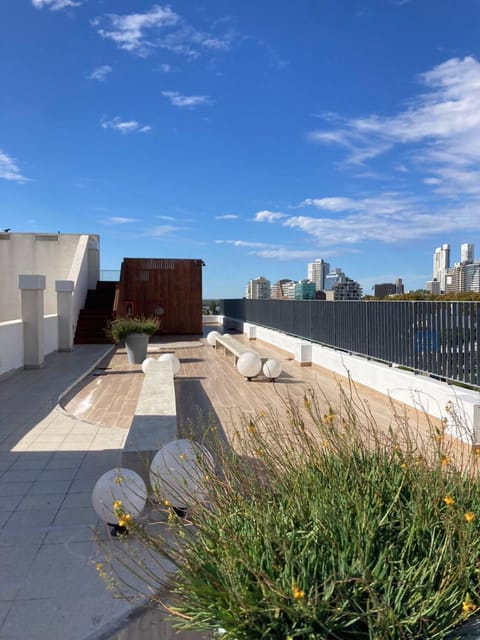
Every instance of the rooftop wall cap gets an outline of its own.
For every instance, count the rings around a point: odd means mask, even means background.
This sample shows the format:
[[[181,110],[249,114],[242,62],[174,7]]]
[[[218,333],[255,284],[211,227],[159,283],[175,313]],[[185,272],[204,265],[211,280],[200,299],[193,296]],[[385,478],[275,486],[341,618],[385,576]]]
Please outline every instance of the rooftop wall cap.
[[[57,293],[66,292],[73,292],[74,290],[74,281],[70,280],[56,280],[55,283],[55,289]]]
[[[24,290],[45,290],[46,286],[46,275],[27,275],[23,274],[19,276],[19,289]]]

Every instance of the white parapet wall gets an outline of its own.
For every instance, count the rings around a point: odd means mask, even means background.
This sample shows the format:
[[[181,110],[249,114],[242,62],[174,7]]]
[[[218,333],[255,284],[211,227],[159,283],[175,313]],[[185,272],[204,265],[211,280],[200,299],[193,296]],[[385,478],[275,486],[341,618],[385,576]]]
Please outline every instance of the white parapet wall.
[[[49,315],[56,313],[57,301],[55,286],[55,280],[73,280],[78,293],[73,294],[78,297],[77,306],[79,310],[84,302],[88,288],[94,287],[99,275],[98,253],[99,239],[98,235],[51,233],[0,233],[0,289],[2,297],[0,308],[0,323],[21,318],[21,299],[18,287],[18,274],[43,274],[47,280],[44,295],[44,314]]]
[[[0,377],[6,374],[12,373],[17,370],[23,368],[24,362],[23,327],[23,322],[20,320],[5,322],[0,322]]]
[[[447,433],[468,443],[480,443],[480,392],[466,389],[459,386],[439,381],[425,375],[402,369],[395,365],[384,364],[364,357],[343,352],[260,326],[225,317],[222,321],[224,328],[232,328],[242,331],[247,337],[256,338],[291,353],[300,366],[315,364],[360,384],[364,385],[436,418],[445,419],[447,423]]]
[[[44,354],[47,355],[53,352],[58,350],[58,317],[55,313],[44,317]]]

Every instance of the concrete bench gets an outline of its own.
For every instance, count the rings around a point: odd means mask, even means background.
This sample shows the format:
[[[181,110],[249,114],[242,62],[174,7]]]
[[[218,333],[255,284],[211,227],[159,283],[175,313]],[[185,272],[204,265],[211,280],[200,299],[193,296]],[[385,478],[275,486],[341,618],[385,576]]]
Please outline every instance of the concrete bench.
[[[154,456],[163,445],[177,438],[177,423],[174,376],[170,362],[159,362],[144,377],[133,420],[122,452],[122,466],[137,471],[150,489],[149,472],[150,464]]]

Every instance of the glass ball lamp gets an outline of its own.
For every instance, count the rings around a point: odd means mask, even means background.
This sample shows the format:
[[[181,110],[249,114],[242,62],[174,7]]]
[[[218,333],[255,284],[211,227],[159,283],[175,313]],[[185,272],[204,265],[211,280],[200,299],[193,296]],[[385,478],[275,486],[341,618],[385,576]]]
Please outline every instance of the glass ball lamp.
[[[92,505],[98,517],[111,526],[111,535],[116,536],[128,532],[127,525],[129,520],[139,515],[145,507],[147,496],[147,489],[144,481],[135,471],[124,468],[116,468],[106,472],[97,480],[92,493]]]

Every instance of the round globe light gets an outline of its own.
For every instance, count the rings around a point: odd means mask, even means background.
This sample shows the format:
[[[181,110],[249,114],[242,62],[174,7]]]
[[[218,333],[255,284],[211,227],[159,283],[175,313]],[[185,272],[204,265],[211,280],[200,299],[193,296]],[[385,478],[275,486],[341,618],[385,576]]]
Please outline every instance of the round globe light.
[[[219,338],[221,334],[218,331],[214,330],[209,332],[206,338],[208,344],[214,347],[216,346],[216,340],[218,336]]]
[[[257,353],[253,352],[246,352],[241,355],[238,359],[237,364],[237,369],[239,373],[248,379],[257,376],[260,372],[262,368],[261,358]]]
[[[144,374],[148,374],[147,373],[152,371],[156,366],[157,360],[154,358],[149,357],[145,359],[142,363],[141,368]]]
[[[137,473],[132,470],[124,468],[112,469],[103,474],[97,481],[92,492],[92,505],[99,518],[110,524],[115,524],[117,519],[116,511],[114,507],[115,502],[120,501],[122,511],[130,514],[135,517],[142,511],[145,505],[147,497],[147,489],[144,481]]]
[[[181,366],[180,361],[177,356],[173,353],[166,353],[159,356],[158,361],[163,361],[170,362],[172,367],[173,374],[176,375],[179,371]]]
[[[184,510],[193,503],[205,501],[207,495],[205,484],[208,476],[214,473],[214,460],[209,451],[201,445],[188,439],[178,439],[168,443],[161,448],[153,458],[150,469],[150,481],[152,486],[162,500],[170,502],[171,505],[180,510]]]
[[[282,370],[281,363],[277,360],[272,358],[267,360],[263,365],[263,374],[268,378],[274,380],[280,376]]]

